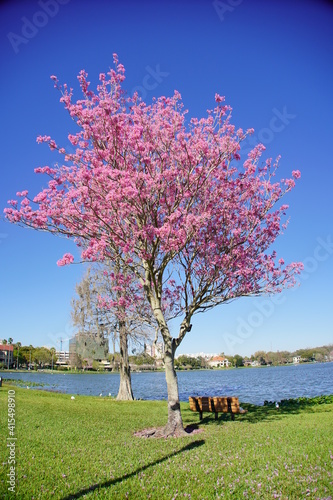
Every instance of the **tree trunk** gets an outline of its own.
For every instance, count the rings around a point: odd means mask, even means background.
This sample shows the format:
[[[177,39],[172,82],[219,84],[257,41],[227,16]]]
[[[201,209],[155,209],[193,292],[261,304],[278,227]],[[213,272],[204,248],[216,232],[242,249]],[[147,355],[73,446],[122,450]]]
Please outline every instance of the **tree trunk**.
[[[167,386],[168,400],[168,421],[163,430],[154,433],[157,438],[160,435],[164,437],[174,436],[179,437],[187,435],[184,429],[180,408],[179,393],[177,377],[174,366],[174,359],[177,346],[176,339],[173,339],[171,335],[161,307],[161,293],[156,296],[152,293],[152,286],[151,288],[152,278],[151,271],[148,265],[144,263],[146,275],[146,282],[144,286],[147,296],[160,331],[163,338],[165,351],[164,355],[165,373]],[[159,292],[162,291],[162,281],[159,282]]]
[[[120,354],[120,384],[118,393],[117,400],[134,400],[131,384],[130,368],[129,364],[128,353],[128,339],[125,322],[121,322],[119,326],[119,332]]]
[[[177,377],[174,367],[174,359],[176,347],[173,339],[170,336],[165,342],[165,354],[164,358],[168,397],[168,422],[164,429],[164,436],[182,436],[187,435],[184,429],[181,415],[178,384]]]

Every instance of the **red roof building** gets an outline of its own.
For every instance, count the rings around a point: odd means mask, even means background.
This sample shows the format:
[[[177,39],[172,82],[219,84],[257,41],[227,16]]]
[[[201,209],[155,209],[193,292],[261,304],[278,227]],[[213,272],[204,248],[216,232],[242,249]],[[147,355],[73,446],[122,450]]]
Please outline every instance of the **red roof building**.
[[[215,356],[209,360],[208,363],[211,367],[228,367],[230,366],[230,362],[224,357],[219,356]]]
[[[7,367],[11,367],[13,363],[13,349],[14,349],[13,345],[5,344],[0,344],[0,363],[4,364]]]

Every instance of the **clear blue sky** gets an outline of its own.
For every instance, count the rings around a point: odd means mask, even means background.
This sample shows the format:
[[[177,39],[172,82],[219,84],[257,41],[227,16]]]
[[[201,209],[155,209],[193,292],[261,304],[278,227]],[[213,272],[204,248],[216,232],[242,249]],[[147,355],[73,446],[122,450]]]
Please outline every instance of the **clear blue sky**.
[[[170,95],[176,88],[181,94],[190,115],[200,117],[213,106],[215,92],[226,96],[226,100],[233,108],[233,120],[237,126],[255,128],[255,140],[265,143],[267,156],[282,155],[280,174],[282,179],[295,169],[301,169],[302,177],[294,191],[288,196],[290,223],[286,233],[276,242],[277,253],[287,261],[304,259],[306,269],[296,290],[284,292],[278,304],[264,298],[242,299],[196,317],[191,330],[178,352],[221,352],[248,355],[257,350],[289,350],[333,342],[332,284],[333,280],[332,160],[333,72],[333,9],[327,1],[282,1],[222,0],[218,3],[210,1],[127,1],[44,0],[19,2],[2,2],[0,9],[1,97],[1,168],[0,201],[1,212],[17,191],[27,189],[35,195],[47,181],[33,173],[35,167],[51,163],[56,160],[47,147],[35,144],[37,134],[50,135],[59,143],[64,143],[73,126],[50,79],[52,73],[78,90],[76,75],[84,68],[93,82],[112,65],[112,55],[115,51],[126,68],[126,87],[130,93],[135,89],[149,102],[153,96]],[[0,220],[0,338],[12,337],[24,344],[60,346],[59,340],[71,337],[70,302],[83,271],[81,266],[58,268],[56,262],[66,251],[74,251],[74,244],[69,241],[15,226]],[[244,152],[251,146],[245,143]]]

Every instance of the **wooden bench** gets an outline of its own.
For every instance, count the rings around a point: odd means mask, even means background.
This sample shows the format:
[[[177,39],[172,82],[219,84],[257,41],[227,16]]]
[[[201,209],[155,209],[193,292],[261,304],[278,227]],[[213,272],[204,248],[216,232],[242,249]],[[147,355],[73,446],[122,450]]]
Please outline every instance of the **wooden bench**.
[[[234,414],[243,414],[248,411],[243,409],[239,406],[239,401],[237,397],[189,397],[190,410],[198,412],[200,416],[200,421],[203,417],[203,412],[211,412],[215,414],[215,420],[219,419],[218,418],[218,413],[230,413],[233,421],[235,419]]]

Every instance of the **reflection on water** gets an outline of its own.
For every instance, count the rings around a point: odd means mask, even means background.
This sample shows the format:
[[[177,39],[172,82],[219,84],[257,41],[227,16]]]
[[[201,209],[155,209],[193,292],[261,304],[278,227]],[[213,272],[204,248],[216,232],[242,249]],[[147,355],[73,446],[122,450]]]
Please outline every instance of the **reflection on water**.
[[[333,394],[333,363],[316,363],[292,366],[270,367],[223,370],[210,370],[178,372],[178,378],[180,397],[181,401],[188,401],[189,395],[231,395],[238,396],[241,401],[260,405],[266,400],[279,401],[283,399],[294,398],[303,396],[310,397],[321,395]],[[0,372],[3,378],[21,379],[30,382],[44,384],[43,389],[71,394],[100,395],[106,396],[110,393],[114,396],[118,393],[119,375],[111,373],[102,374],[88,373],[84,374],[35,372],[13,373]],[[134,395],[138,399],[162,400],[167,398],[167,392],[164,372],[132,373],[132,383]]]

